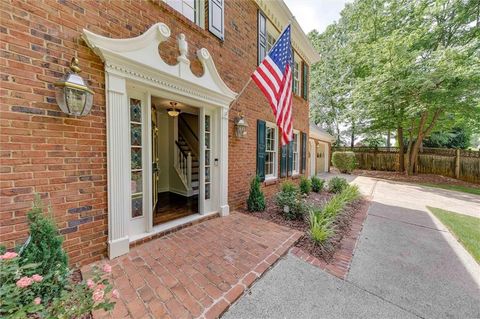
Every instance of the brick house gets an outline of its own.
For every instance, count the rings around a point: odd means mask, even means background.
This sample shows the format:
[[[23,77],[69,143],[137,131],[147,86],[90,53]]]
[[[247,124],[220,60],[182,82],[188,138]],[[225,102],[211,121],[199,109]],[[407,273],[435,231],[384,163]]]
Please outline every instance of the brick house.
[[[128,252],[130,245],[196,221],[218,215],[224,216],[234,209],[245,206],[251,178],[257,173],[261,176],[264,190],[269,197],[275,193],[280,182],[308,173],[307,152],[309,137],[308,68],[320,58],[283,1],[163,0],[108,2],[86,1],[28,1],[2,0],[1,37],[1,175],[0,242],[8,247],[24,243],[27,235],[26,211],[30,208],[34,194],[38,193],[51,205],[55,220],[65,237],[65,246],[72,264],[86,264],[107,255],[112,258]],[[278,129],[267,101],[255,84],[250,84],[232,108],[228,108],[283,28],[292,20],[292,44],[295,54],[293,112],[295,138],[288,147],[280,148]],[[86,116],[70,116],[60,110],[55,97],[55,83],[66,73],[72,56],[79,60],[80,74],[94,92],[92,111]],[[248,125],[245,137],[236,137],[235,120],[242,114]]]

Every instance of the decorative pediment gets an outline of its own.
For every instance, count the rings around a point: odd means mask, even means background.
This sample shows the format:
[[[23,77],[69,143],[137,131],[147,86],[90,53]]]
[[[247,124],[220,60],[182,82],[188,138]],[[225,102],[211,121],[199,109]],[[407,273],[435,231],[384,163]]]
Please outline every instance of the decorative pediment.
[[[162,60],[159,51],[159,44],[167,40],[171,34],[169,27],[163,23],[157,23],[149,28],[146,32],[137,37],[125,39],[111,39],[83,29],[83,37],[86,42],[103,60],[107,72],[121,73],[125,76],[172,92],[186,94],[199,100],[223,106],[227,106],[238,95],[228,87],[219,75],[209,51],[205,48],[198,49],[196,54],[203,67],[204,73],[199,77],[192,73],[188,56],[188,44],[184,34],[178,34],[177,39],[179,54],[176,65],[169,65]]]

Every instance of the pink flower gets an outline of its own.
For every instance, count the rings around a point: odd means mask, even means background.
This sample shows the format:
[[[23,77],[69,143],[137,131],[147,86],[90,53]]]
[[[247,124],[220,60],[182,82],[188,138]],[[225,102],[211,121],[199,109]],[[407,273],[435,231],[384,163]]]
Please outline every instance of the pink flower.
[[[114,289],[112,292],[112,296],[116,299],[119,299],[120,298],[120,294],[117,289]]]
[[[92,297],[92,298],[95,302],[99,302],[100,301],[104,298],[104,294],[105,294],[104,290],[100,289],[96,289],[93,294]]]
[[[112,269],[112,268],[109,264],[105,264],[103,267],[103,271],[106,273],[111,273]]]
[[[7,260],[15,258],[19,255],[18,254],[14,252],[7,252],[3,255],[0,255],[0,259],[4,259]]]
[[[29,286],[33,283],[33,279],[28,277],[25,277],[25,276],[21,278],[16,282],[17,287],[22,288],[28,287]]]
[[[35,298],[33,302],[34,302],[35,305],[39,305],[41,303],[41,299],[42,298],[38,297],[36,298]]]
[[[35,274],[30,278],[35,282],[40,282],[44,279],[43,278],[41,275]]]
[[[87,284],[88,288],[93,289],[95,286],[95,284],[93,280],[92,279],[88,279],[87,282]]]

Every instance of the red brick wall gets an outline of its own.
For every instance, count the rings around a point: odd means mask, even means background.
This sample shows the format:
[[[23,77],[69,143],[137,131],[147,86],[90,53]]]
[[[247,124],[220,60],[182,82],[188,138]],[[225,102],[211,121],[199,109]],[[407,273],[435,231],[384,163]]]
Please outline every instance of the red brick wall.
[[[231,89],[238,92],[257,65],[257,7],[251,1],[227,1],[225,5],[225,38],[224,42],[185,19],[160,1],[113,1],[109,2],[60,0],[30,1],[1,0],[0,53],[1,78],[0,133],[1,142],[0,155],[1,165],[0,174],[1,202],[0,213],[0,242],[10,247],[21,244],[27,236],[26,212],[31,205],[34,193],[38,192],[51,205],[58,225],[65,237],[65,245],[72,264],[84,264],[98,259],[106,254],[107,228],[105,93],[103,63],[86,45],[81,38],[83,28],[109,37],[120,38],[138,36],[155,23],[164,22],[171,28],[172,38],[160,47],[162,58],[173,64],[178,53],[174,37],[179,33],[186,33],[193,69],[196,74],[202,73],[199,61],[193,59],[198,48],[205,47],[209,50],[223,79]],[[256,170],[256,122],[258,118],[273,122],[273,116],[265,98],[252,82],[230,115],[229,142],[229,201],[232,208],[244,205],[248,192],[250,180]],[[95,92],[94,103],[91,114],[85,117],[74,117],[63,114],[56,105],[53,85],[65,72],[72,56],[78,56],[83,76]],[[302,98],[294,97],[294,128],[308,132],[308,105]],[[233,120],[238,110],[243,111],[250,126],[244,139],[234,137]],[[264,187],[268,195],[276,191],[276,185]]]

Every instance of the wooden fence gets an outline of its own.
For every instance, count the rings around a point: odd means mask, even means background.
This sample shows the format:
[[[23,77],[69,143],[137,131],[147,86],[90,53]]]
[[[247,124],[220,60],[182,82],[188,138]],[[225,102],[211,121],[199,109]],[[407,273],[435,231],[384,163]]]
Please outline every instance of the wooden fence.
[[[416,167],[416,171],[420,173],[436,174],[451,177],[470,182],[480,183],[480,152],[476,151],[453,149],[425,148],[424,146],[419,155]],[[355,153],[359,169],[376,170],[394,171],[398,170],[399,163],[398,156],[399,149],[395,147],[380,147],[376,148],[366,147],[356,147],[352,148],[346,147],[335,147],[332,151],[352,151]]]

